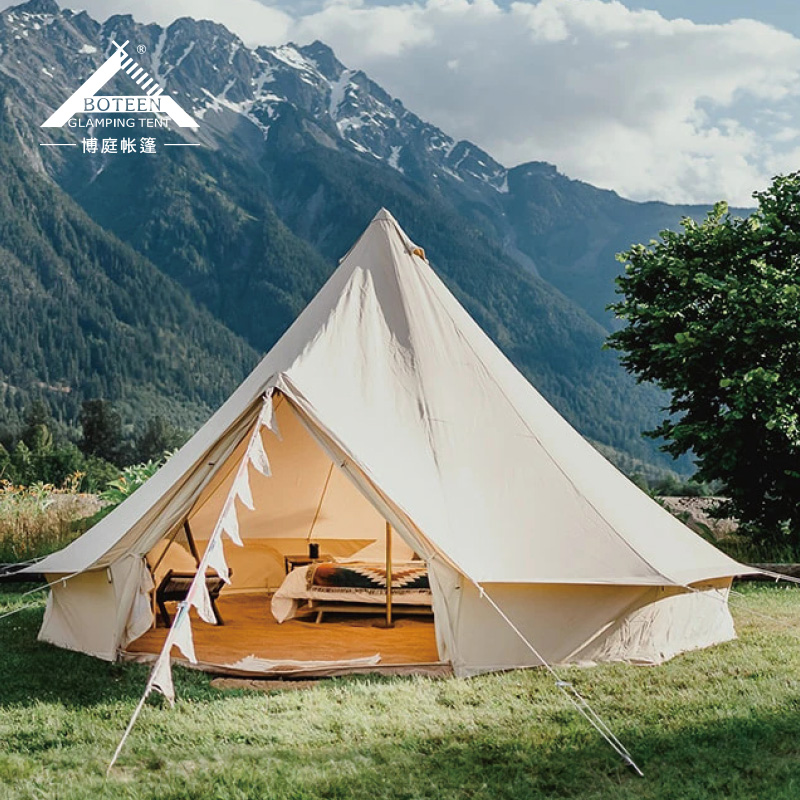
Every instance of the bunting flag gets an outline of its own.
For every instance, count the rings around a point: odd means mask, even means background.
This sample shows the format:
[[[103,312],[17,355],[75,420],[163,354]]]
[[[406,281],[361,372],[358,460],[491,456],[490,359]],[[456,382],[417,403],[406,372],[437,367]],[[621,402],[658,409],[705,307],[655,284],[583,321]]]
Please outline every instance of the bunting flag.
[[[265,477],[271,477],[271,470],[269,462],[263,443],[260,431],[258,431],[254,439],[250,452],[250,461],[256,470]]]
[[[150,680],[150,688],[158,691],[166,698],[171,707],[174,706],[175,698],[175,692],[171,669],[171,660],[169,652],[162,652],[155,665]]]
[[[252,512],[255,508],[249,481],[249,477],[247,467],[245,461],[245,466],[237,476],[232,487],[234,495],[238,497],[245,506]]]
[[[187,601],[190,605],[197,609],[199,615],[202,620],[210,624],[216,624],[216,619],[207,586],[205,580],[199,580],[193,584],[187,596]]]
[[[171,668],[171,652],[173,646],[177,646],[191,663],[197,663],[193,640],[189,615],[189,600],[186,606],[182,604],[167,637],[164,647],[152,671],[145,697],[152,690],[157,690],[166,698],[170,705],[174,706],[175,698],[174,685]],[[210,608],[210,600],[205,589],[205,581],[202,585]],[[202,598],[194,603],[203,602]]]
[[[172,637],[172,645],[178,647],[184,655],[191,663],[196,664],[197,660],[195,652],[189,615],[189,608],[188,605],[179,611],[170,633]]]
[[[228,535],[231,540],[238,546],[242,547],[243,543],[239,531],[239,525],[234,503],[228,503],[221,517],[220,526],[223,532]]]
[[[279,440],[282,440],[277,421],[272,400],[272,389],[264,397],[264,405],[261,414],[261,426],[267,427]]]
[[[230,583],[230,571],[225,558],[223,546],[221,539],[217,536],[209,541],[204,557],[205,565],[214,570],[220,578],[227,583]]]

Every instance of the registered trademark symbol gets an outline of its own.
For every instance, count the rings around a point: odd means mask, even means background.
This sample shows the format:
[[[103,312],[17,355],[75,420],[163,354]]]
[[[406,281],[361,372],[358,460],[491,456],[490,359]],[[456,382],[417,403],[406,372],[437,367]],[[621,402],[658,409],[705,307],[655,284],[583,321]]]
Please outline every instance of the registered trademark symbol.
[[[145,53],[147,49],[145,45],[138,45],[136,49],[138,54],[140,54],[140,55]]]

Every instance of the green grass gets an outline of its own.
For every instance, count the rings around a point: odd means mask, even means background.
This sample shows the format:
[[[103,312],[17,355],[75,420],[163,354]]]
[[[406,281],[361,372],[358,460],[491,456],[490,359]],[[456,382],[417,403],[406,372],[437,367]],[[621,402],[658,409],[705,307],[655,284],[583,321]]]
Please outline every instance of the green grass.
[[[210,676],[175,668],[178,702],[172,711],[157,696],[148,703],[111,777],[105,780],[105,768],[145,684],[147,669],[137,665],[113,665],[36,643],[41,605],[0,622],[0,798],[296,798],[487,798],[748,798],[800,798],[800,589],[770,586],[747,587],[733,602],[740,640],[680,657],[657,669],[614,665],[564,671],[612,726],[645,772],[645,779],[636,778],[554,689],[552,679],[541,671],[524,671],[469,679],[353,678],[322,681],[310,690],[277,693],[218,692],[210,687]],[[0,595],[0,613],[23,601],[9,592]]]

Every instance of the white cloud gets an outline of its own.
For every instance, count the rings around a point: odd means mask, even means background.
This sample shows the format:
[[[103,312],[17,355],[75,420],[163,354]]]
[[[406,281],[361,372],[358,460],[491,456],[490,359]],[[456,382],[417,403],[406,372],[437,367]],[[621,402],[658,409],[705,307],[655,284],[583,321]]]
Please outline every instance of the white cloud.
[[[287,12],[263,4],[257,0],[151,0],[56,0],[64,7],[85,10],[95,19],[102,21],[115,14],[131,14],[138,22],[149,23],[154,22],[164,26],[181,17],[212,20],[223,24],[249,44],[277,45],[287,42],[293,19]]]
[[[338,2],[299,19],[292,33],[301,42],[317,37],[331,44],[346,64],[363,68],[414,111],[456,136],[473,140],[507,165],[529,160],[549,160],[569,174],[639,199],[706,202],[725,197],[741,205],[788,161],[786,123],[771,125],[753,120],[759,110],[791,109],[790,118],[797,127],[800,84],[800,39],[753,20],[739,20],[723,25],[700,25],[687,20],[667,20],[655,11],[632,11],[619,2],[595,0],[547,0],[514,3],[504,10],[490,0],[430,0],[391,7],[392,24],[387,24],[387,9]]]
[[[334,40],[346,41],[358,52],[359,58],[376,59],[388,59],[402,56],[411,48],[422,46],[435,47],[434,32],[426,20],[426,9],[416,4],[393,6],[366,7],[360,0],[332,0],[322,11],[310,14],[299,19],[293,32],[293,38],[307,40],[318,38],[329,43]],[[319,35],[314,31],[324,32],[325,36]]]

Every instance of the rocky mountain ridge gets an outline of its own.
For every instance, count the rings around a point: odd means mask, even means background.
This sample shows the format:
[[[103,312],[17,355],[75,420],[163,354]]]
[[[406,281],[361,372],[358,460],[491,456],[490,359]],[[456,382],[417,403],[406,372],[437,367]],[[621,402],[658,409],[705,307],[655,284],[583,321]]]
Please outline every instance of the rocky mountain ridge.
[[[253,348],[266,350],[310,298],[380,204],[391,208],[412,236],[425,243],[433,265],[478,322],[546,396],[590,438],[637,456],[664,462],[638,434],[655,420],[663,399],[648,387],[636,387],[601,345],[611,322],[603,307],[613,296],[614,252],[675,222],[685,210],[662,204],[637,204],[561,175],[554,166],[537,161],[507,170],[474,144],[456,141],[409,111],[361,72],[346,68],[324,43],[251,48],[217,23],[181,19],[164,28],[117,15],[100,24],[85,13],[62,10],[51,0],[33,0],[0,13],[0,78],[8,128],[31,169],[49,177],[104,228],[124,241]],[[80,153],[77,148],[42,147],[41,143],[78,143],[86,129],[41,129],[39,124],[107,58],[115,42],[145,49],[136,59],[201,126],[196,130],[174,129],[162,135],[165,142],[197,141],[202,148],[174,148],[153,158]],[[102,92],[130,94],[132,80],[120,74]]]

